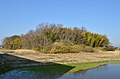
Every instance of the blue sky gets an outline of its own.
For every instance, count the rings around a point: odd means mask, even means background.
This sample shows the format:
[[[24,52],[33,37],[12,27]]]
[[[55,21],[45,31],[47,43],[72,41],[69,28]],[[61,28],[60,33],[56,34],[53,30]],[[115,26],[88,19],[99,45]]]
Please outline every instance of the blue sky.
[[[120,0],[0,0],[0,43],[4,37],[13,35],[18,34],[23,34],[27,32],[32,29],[35,29],[38,24],[41,23],[50,23],[63,24],[64,26],[75,27],[73,26],[79,27],[83,26],[87,28],[87,30],[93,32],[102,34],[106,34],[110,40],[110,42],[114,45],[120,46],[120,4]]]

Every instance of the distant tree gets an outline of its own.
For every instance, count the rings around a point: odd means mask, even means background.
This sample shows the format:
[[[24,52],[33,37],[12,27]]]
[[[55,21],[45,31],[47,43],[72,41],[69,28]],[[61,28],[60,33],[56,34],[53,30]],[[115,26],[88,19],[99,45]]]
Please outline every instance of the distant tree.
[[[61,42],[65,43],[67,40],[67,43],[72,43],[76,45],[86,45],[92,47],[104,47],[109,45],[109,38],[108,40],[107,36],[103,35],[90,32],[86,30],[87,29],[83,27],[81,28],[74,27],[74,28],[63,27],[63,25],[59,24],[54,24],[42,23],[37,26],[36,30],[31,30],[27,33],[23,35],[20,36],[16,35],[10,37],[6,37],[3,42],[5,48],[10,49],[17,49],[22,48],[38,50],[44,50],[50,48],[57,42]]]
[[[3,42],[4,46],[4,48],[9,49],[18,49],[22,48],[22,40],[20,36],[16,35],[10,37],[6,37]]]

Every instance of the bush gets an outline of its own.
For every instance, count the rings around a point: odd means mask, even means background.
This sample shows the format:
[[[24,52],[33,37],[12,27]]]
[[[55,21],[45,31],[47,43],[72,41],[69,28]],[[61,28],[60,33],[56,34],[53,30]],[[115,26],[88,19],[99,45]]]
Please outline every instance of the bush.
[[[116,48],[112,46],[106,46],[108,47],[104,47],[103,50],[106,51],[115,51]]]
[[[77,45],[71,42],[67,41],[59,41],[61,42],[56,42],[45,47],[42,47],[43,49],[40,49],[41,47],[39,48],[38,49],[39,52],[50,53],[78,53],[82,51],[85,52],[92,52],[96,51],[92,48],[94,47],[90,47],[83,45]]]
[[[68,46],[66,42],[65,44],[62,42],[55,42],[53,45],[52,49],[48,52],[53,53],[79,53],[81,50],[80,46],[78,45],[73,44],[69,45]],[[70,44],[69,42],[68,44]]]
[[[91,47],[86,47],[81,50],[84,52],[94,52],[94,49]]]

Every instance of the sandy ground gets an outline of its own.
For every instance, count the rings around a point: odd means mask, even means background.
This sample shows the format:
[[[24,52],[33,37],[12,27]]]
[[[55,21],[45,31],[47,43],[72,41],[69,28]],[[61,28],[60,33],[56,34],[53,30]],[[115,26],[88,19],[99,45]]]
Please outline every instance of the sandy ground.
[[[28,59],[33,60],[39,62],[51,62],[63,64],[72,63],[88,62],[92,62],[103,61],[120,60],[120,51],[114,51],[110,52],[112,51],[106,52],[100,51],[96,53],[86,53],[88,52],[84,53],[86,52],[82,53],[84,52],[78,53],[69,53],[61,54],[63,53],[59,54],[49,54],[39,53],[32,50],[16,50],[9,53],[7,50],[7,54],[17,57]],[[15,59],[8,57],[6,58],[10,59],[15,60]]]

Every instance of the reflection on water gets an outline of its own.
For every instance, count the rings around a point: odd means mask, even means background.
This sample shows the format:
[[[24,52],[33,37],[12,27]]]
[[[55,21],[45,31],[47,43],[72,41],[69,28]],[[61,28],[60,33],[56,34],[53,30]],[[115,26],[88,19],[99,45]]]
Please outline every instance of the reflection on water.
[[[48,75],[41,72],[37,72],[26,70],[13,70],[13,71],[6,73],[0,76],[0,79],[54,79],[58,77],[60,75],[55,74],[54,77],[52,74],[47,76]]]
[[[120,74],[119,76],[120,70],[120,64],[111,64],[103,66],[96,68],[92,69],[83,71],[79,71],[71,74],[66,74],[61,72],[62,69],[64,71],[63,67],[57,70],[53,70],[53,71],[50,69],[46,71],[46,70],[44,71],[40,68],[41,69],[37,68],[25,68],[13,70],[0,75],[0,79],[120,79]]]
[[[0,79],[55,79],[59,77],[60,76],[62,75],[60,74],[56,73],[58,74],[54,73],[46,72],[47,73],[39,71],[35,70],[37,71],[32,70],[34,71],[27,69],[23,68],[25,69],[18,69],[8,72],[4,74],[0,75]]]
[[[56,64],[56,65],[47,66],[33,67],[29,68],[31,67],[27,68],[21,68],[10,71],[4,72],[2,73],[1,71],[0,78],[1,79],[56,79],[60,77],[75,67],[60,64]]]

